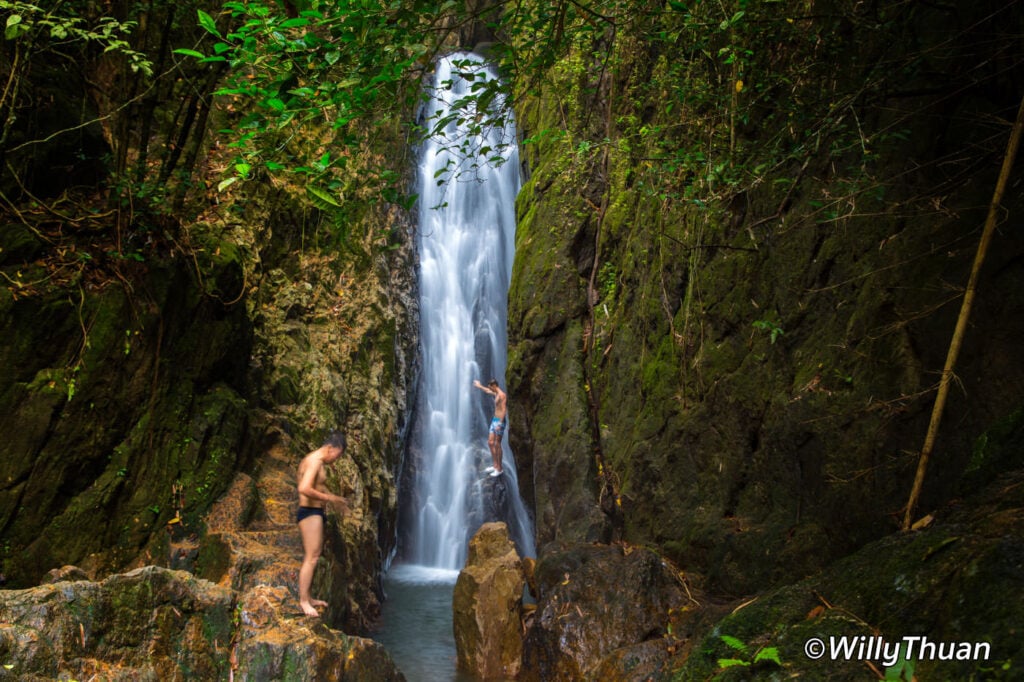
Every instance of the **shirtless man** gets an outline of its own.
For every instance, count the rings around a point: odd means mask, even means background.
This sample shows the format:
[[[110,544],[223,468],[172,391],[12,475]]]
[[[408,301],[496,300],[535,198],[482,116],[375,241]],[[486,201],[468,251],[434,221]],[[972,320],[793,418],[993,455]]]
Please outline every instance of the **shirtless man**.
[[[503,473],[502,464],[502,440],[507,424],[507,396],[499,387],[497,380],[491,379],[486,387],[475,379],[473,386],[493,396],[495,400],[494,413],[489,429],[488,444],[491,453],[493,466],[484,469],[493,477],[499,476]]]
[[[319,448],[311,452],[304,457],[298,468],[298,485],[299,503],[297,518],[302,540],[304,555],[298,578],[298,589],[300,606],[305,615],[316,617],[320,615],[316,607],[327,607],[327,602],[311,599],[311,586],[317,562],[322,552],[324,541],[325,508],[328,503],[340,505],[343,511],[347,511],[347,504],[343,498],[328,491],[326,487],[327,467],[341,457],[346,447],[345,433],[333,431]]]

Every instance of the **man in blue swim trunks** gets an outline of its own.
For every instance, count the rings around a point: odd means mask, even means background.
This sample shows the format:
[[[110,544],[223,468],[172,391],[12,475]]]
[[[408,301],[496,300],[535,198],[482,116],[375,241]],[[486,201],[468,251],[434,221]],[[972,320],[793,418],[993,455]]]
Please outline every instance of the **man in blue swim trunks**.
[[[327,471],[326,467],[339,459],[346,449],[346,438],[344,433],[334,430],[321,446],[304,457],[298,468],[298,483],[299,505],[296,519],[299,527],[303,545],[304,555],[298,578],[298,589],[300,606],[305,615],[316,617],[320,615],[316,607],[327,607],[327,602],[311,599],[311,588],[316,565],[323,549],[324,540],[325,504],[340,504],[342,511],[347,511],[347,504],[343,498],[330,492],[326,486]]]
[[[503,473],[502,464],[502,440],[507,424],[507,396],[500,388],[496,379],[491,379],[486,387],[474,379],[474,387],[494,396],[495,401],[493,417],[489,428],[488,443],[492,458],[492,466],[485,469],[493,478],[499,476]]]

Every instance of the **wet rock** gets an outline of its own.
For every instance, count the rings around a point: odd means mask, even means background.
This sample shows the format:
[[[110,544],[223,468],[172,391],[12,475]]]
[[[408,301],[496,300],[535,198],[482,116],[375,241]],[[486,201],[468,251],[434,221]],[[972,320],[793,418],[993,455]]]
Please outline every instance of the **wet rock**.
[[[537,565],[536,576],[540,597],[533,624],[524,643],[522,680],[563,680],[606,679],[595,674],[604,659],[620,649],[663,638],[667,631],[670,611],[686,603],[686,594],[678,571],[651,550],[613,545],[575,545],[559,551],[548,552]],[[609,661],[602,670],[625,670],[635,661],[657,660],[660,655],[656,647],[636,649],[630,654],[616,654],[622,662]],[[634,679],[628,675],[612,679]]]
[[[605,682],[653,682],[663,680],[667,682],[673,679],[670,671],[662,670],[665,661],[669,659],[670,642],[665,638],[659,638],[615,650],[605,657],[589,678]]]
[[[453,625],[456,645],[458,669],[486,678],[515,677],[520,669],[522,648],[521,609],[525,580],[521,563],[505,523],[493,522],[482,525],[470,542],[466,567],[460,572],[453,594]]]

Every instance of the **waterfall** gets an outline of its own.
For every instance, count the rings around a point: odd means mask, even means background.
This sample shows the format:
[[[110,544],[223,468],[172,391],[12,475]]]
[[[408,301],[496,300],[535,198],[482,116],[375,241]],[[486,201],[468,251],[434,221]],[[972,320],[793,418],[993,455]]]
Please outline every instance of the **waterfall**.
[[[420,315],[422,370],[418,395],[417,424],[413,430],[410,451],[416,454],[412,517],[405,520],[409,545],[404,560],[422,566],[459,571],[465,562],[468,540],[483,521],[505,519],[521,554],[534,557],[532,525],[519,496],[514,456],[503,437],[503,476],[491,478],[482,469],[491,464],[487,440],[494,399],[473,387],[474,379],[484,384],[495,377],[504,391],[507,344],[507,299],[514,253],[515,214],[513,205],[520,186],[518,153],[511,111],[500,125],[486,125],[491,113],[463,109],[438,133],[426,140],[420,148],[418,190],[419,201]],[[477,91],[473,84],[498,77],[493,69],[472,53],[457,53],[439,60],[422,115],[428,128],[448,115],[453,103]],[[492,111],[500,111],[503,102],[495,101]]]

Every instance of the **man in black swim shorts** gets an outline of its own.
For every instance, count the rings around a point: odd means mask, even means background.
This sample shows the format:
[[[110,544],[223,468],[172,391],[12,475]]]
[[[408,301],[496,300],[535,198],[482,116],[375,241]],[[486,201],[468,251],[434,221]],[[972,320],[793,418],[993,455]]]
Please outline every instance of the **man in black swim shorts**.
[[[299,505],[296,517],[302,539],[304,555],[298,578],[298,589],[300,606],[306,616],[320,616],[317,607],[327,607],[327,602],[312,599],[310,594],[315,569],[323,548],[326,516],[324,506],[329,503],[340,505],[347,512],[347,504],[343,498],[328,491],[326,484],[326,467],[341,457],[346,447],[346,439],[344,433],[336,431],[330,434],[321,447],[307,454],[299,465],[298,478]]]

